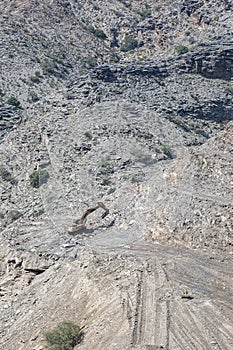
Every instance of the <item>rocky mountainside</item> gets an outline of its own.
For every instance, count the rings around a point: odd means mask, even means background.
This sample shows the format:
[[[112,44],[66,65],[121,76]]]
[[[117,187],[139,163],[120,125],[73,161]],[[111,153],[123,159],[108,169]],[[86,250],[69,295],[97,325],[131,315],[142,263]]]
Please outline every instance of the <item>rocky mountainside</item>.
[[[233,12],[231,2],[226,0],[162,1],[87,1],[3,0],[0,4],[0,155],[0,321],[1,347],[5,350],[45,350],[43,332],[65,319],[73,320],[84,327],[84,339],[75,349],[195,350],[232,349],[233,341],[232,315],[233,175],[233,43],[232,34]]]

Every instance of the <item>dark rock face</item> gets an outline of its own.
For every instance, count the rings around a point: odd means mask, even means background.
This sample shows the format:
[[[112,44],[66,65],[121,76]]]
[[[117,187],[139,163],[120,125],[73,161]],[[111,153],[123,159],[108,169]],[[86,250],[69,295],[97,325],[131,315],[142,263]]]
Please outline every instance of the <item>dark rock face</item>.
[[[11,106],[1,103],[0,106],[0,138],[4,135],[6,131],[8,131],[12,130],[12,128],[16,127],[21,121],[22,115],[22,111],[19,110]]]
[[[182,55],[182,57],[174,58],[167,61],[158,61],[138,62],[136,61],[131,63],[116,65],[108,65],[100,66],[94,69],[93,70],[92,77],[105,81],[113,81],[117,79],[117,77],[130,75],[149,76],[147,77],[153,76],[161,78],[165,77],[174,72],[181,73],[192,73],[199,74],[206,78],[213,79],[215,78],[229,80],[233,77],[233,49],[230,43],[230,38],[221,38],[223,41],[220,46],[218,43],[207,43],[202,45],[195,50]]]
[[[233,51],[232,46],[226,44],[226,49],[224,46],[214,45],[208,45],[201,47],[199,52],[193,54],[187,55],[187,58],[185,58],[185,63],[188,71],[198,73],[207,78],[214,79],[212,78],[224,79],[229,80],[233,78]]]

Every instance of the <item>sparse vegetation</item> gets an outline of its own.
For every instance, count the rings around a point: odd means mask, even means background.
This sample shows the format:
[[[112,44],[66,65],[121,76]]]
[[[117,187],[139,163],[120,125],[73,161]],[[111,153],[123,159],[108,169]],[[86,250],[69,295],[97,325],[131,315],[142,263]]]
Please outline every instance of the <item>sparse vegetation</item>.
[[[170,159],[174,158],[173,157],[172,151],[170,146],[165,144],[162,146],[162,152]]]
[[[190,49],[186,46],[182,45],[179,45],[175,47],[175,50],[178,55],[181,55],[188,52],[189,50]]]
[[[150,9],[147,8],[141,11],[139,11],[139,13],[142,19],[143,20],[148,17],[151,16],[151,12]]]
[[[28,102],[37,102],[39,99],[38,95],[33,91],[31,89],[28,93]]]
[[[136,39],[132,36],[134,35],[127,34],[124,39],[122,43],[121,42],[120,50],[124,52],[130,51],[135,49],[136,48],[138,44]]]
[[[101,181],[101,185],[104,186],[109,186],[111,184],[111,180],[109,176],[105,175],[107,176],[102,176]]]
[[[44,337],[45,337],[46,347],[49,350],[73,350],[76,345],[82,340],[82,333],[79,326],[74,323],[75,322],[69,321],[64,321],[60,323],[59,323],[57,327],[50,331],[45,332]]]
[[[109,189],[107,193],[108,195],[112,194],[117,190],[115,189],[117,188],[113,187]]]
[[[55,62],[51,60],[46,60],[41,63],[41,64],[43,72],[43,74],[48,75],[56,75],[56,70],[57,66]]]
[[[32,83],[36,83],[36,84],[40,82],[39,76],[31,76],[30,79]]]
[[[8,215],[9,215],[10,218],[12,222],[18,219],[22,216],[22,213],[19,211],[15,209],[11,210],[10,210]]]
[[[32,214],[33,217],[38,217],[44,214],[44,209],[38,209],[40,210],[35,210]]]
[[[10,97],[6,100],[6,103],[16,108],[20,108],[20,102],[16,97],[12,96]]]
[[[99,28],[95,28],[92,26],[90,26],[87,28],[89,32],[90,32],[98,38],[104,40],[108,39],[107,38],[107,36],[103,30]]]
[[[143,182],[145,178],[145,174],[143,172],[139,172],[139,173],[134,174],[131,179],[131,182],[134,183],[139,183]]]
[[[89,56],[85,58],[84,61],[84,66],[90,68],[92,68],[96,66],[97,64],[97,58],[93,56]]]
[[[45,184],[48,180],[49,176],[49,172],[48,174],[47,170],[35,170],[30,176],[30,185],[35,188],[39,188],[42,184]]]

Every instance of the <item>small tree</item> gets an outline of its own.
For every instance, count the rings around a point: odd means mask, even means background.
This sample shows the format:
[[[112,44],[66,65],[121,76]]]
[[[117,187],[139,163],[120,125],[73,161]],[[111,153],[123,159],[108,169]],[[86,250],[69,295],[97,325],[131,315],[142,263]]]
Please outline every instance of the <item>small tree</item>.
[[[63,321],[57,325],[57,327],[50,331],[45,332],[44,336],[45,338],[46,344],[46,348],[49,350],[73,350],[74,347],[80,342],[82,337],[82,333],[80,327],[71,321]]]

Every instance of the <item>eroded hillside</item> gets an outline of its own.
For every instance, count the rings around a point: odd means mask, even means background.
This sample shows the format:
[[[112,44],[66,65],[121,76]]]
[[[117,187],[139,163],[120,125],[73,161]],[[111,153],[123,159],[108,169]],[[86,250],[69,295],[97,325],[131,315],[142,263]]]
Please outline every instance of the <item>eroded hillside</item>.
[[[19,1],[13,0],[0,3],[0,189],[0,295],[1,345],[4,350],[45,350],[43,332],[65,319],[71,319],[84,327],[84,339],[75,349],[195,350],[232,349],[233,341],[232,316],[232,230],[233,132],[232,117],[233,73],[232,6],[230,1],[154,1]]]

